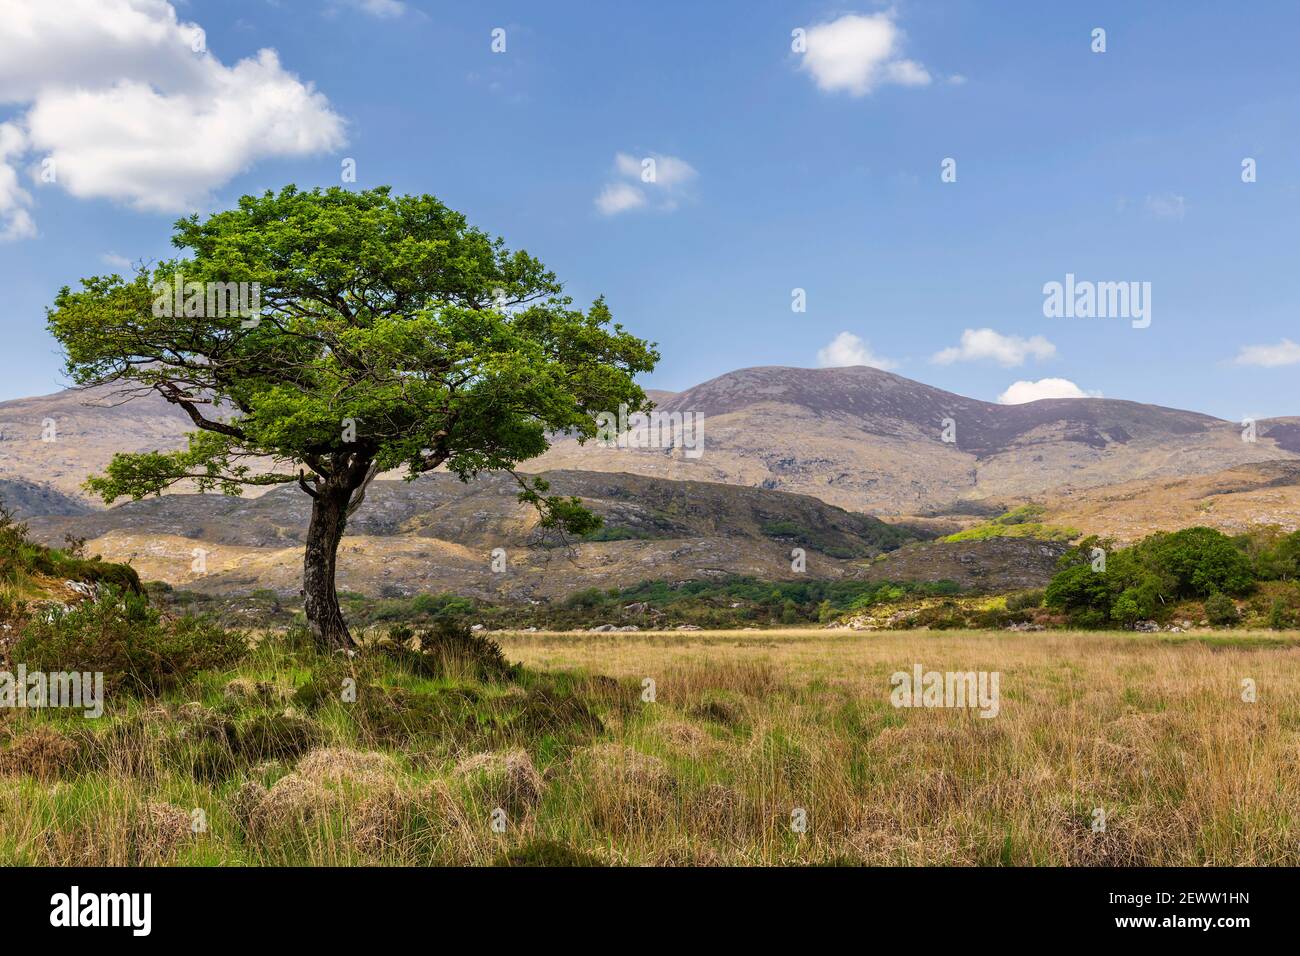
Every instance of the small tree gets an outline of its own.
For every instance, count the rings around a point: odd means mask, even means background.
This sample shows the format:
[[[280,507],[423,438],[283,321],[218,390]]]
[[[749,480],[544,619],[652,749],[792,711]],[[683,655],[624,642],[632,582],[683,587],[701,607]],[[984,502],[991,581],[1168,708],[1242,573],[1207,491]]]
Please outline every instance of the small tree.
[[[1215,591],[1208,596],[1204,602],[1204,611],[1207,619],[1211,624],[1232,626],[1240,622],[1240,614],[1235,603],[1230,597],[1219,591]]]
[[[1269,615],[1269,627],[1274,630],[1285,630],[1288,624],[1288,619],[1286,602],[1279,596],[1272,603]]]
[[[355,193],[338,188],[303,192],[291,187],[241,199],[236,210],[177,221],[172,242],[190,256],[139,269],[135,275],[84,278],[78,291],[62,288],[48,314],[49,328],[66,350],[68,372],[79,386],[118,385],[127,397],[155,392],[186,413],[196,427],[185,450],[116,455],[104,474],[87,482],[105,501],[156,494],[182,480],[235,495],[244,487],[295,482],[313,501],[304,554],[303,603],[310,628],[322,649],[352,644],[335,592],[336,553],[347,523],[376,474],[401,468],[408,480],[443,466],[464,480],[484,470],[508,470],[548,449],[550,434],[569,430],[584,441],[597,433],[596,414],[626,405],[634,412],[648,407],[634,374],[652,369],[659,356],[653,347],[614,324],[602,299],[585,311],[574,309],[554,275],[524,251],[512,252],[431,196],[391,196],[388,187]],[[576,499],[548,495],[544,481],[517,475],[521,499],[539,508],[543,526],[581,535],[600,524]],[[238,282],[257,292],[251,309],[225,309]]]

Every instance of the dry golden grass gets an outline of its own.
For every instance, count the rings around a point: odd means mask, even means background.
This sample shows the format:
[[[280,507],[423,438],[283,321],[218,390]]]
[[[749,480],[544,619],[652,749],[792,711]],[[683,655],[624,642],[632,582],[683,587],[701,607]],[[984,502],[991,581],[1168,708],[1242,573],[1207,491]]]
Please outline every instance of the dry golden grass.
[[[544,683],[476,684],[463,676],[424,682],[389,670],[386,679],[406,686],[394,707],[425,698],[448,708],[424,712],[422,729],[399,742],[363,733],[351,704],[332,702],[292,719],[315,728],[295,750],[194,776],[192,747],[211,747],[220,709],[239,724],[285,710],[282,690],[300,683],[315,664],[268,642],[239,670],[202,679],[171,700],[139,705],[89,732],[78,719],[9,714],[0,759],[0,860],[19,863],[200,864],[519,864],[784,865],[836,863],[944,865],[1294,865],[1300,861],[1300,635],[1131,635],[1075,633],[812,631],[501,635],[504,649]],[[966,709],[897,709],[890,704],[890,675],[919,663],[927,670],[1000,672],[1000,713],[987,720]],[[1254,704],[1241,699],[1245,678],[1258,688]],[[1093,829],[1094,809],[1107,813],[1104,832]],[[596,709],[602,727],[593,725],[581,701]],[[201,809],[204,829],[186,828]]]
[[[1092,633],[885,632],[866,635],[818,630],[611,634],[514,634],[502,641],[509,656],[534,667],[590,669],[636,681],[654,679],[657,703],[644,706],[651,715],[616,729],[622,743],[663,756],[702,782],[690,799],[668,800],[652,833],[630,833],[621,851],[661,861],[672,847],[692,848],[705,860],[776,863],[833,859],[897,864],[1292,864],[1300,862],[1300,643],[1294,635],[1194,635],[1178,638]],[[1001,672],[1001,710],[991,719],[955,709],[896,709],[889,704],[889,675],[919,663],[928,670]],[[795,808],[807,810],[808,832],[792,834],[789,817]],[[1243,679],[1255,681],[1257,702],[1242,701]],[[1093,832],[1095,808],[1106,811],[1105,832]],[[603,791],[592,799],[618,799]]]

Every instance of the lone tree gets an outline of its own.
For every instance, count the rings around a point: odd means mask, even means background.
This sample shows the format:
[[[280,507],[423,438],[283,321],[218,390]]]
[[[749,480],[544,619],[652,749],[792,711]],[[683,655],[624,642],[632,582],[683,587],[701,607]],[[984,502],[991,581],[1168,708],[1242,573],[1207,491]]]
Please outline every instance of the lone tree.
[[[584,440],[597,434],[596,414],[626,405],[634,411],[649,407],[633,376],[653,368],[659,354],[614,322],[602,298],[585,311],[574,308],[553,273],[524,251],[513,252],[431,196],[392,196],[389,189],[301,191],[292,187],[243,198],[235,210],[177,221],[172,243],[190,255],[137,269],[134,277],[87,277],[77,292],[63,287],[48,314],[48,327],[66,350],[67,372],[79,386],[115,385],[127,399],[154,392],[186,412],[195,425],[186,450],[116,455],[104,473],[86,483],[107,502],[156,494],[180,481],[192,480],[199,490],[239,494],[242,488],[295,482],[313,500],[304,556],[303,591],[306,619],[322,649],[352,645],[335,590],[336,552],[348,518],[360,505],[375,474],[401,468],[408,480],[442,466],[464,480],[484,470],[509,470],[521,484],[520,499],[538,507],[542,526],[580,534],[600,524],[576,499],[549,495],[544,481],[515,474],[517,464],[545,452],[552,432],[569,431]],[[228,307],[239,282],[253,293],[243,312]]]

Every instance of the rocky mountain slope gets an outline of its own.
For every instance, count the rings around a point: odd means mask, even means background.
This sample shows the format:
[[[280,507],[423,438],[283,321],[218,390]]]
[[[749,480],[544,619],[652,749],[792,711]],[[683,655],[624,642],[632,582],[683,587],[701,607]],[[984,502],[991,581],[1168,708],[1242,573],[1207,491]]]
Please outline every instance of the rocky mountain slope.
[[[1238,425],[1201,414],[1117,400],[1053,400],[1008,407],[969,399],[879,370],[861,367],[834,369],[757,368],[740,370],[679,393],[651,392],[662,415],[703,414],[703,453],[694,459],[681,446],[643,450],[582,446],[564,437],[528,470],[546,471],[557,493],[578,495],[607,519],[598,539],[572,543],[571,549],[541,538],[534,513],[516,501],[514,482],[496,474],[465,485],[444,473],[413,482],[377,481],[341,549],[340,587],[370,594],[445,591],[513,599],[559,595],[584,587],[743,574],[771,579],[792,578],[791,550],[805,548],[812,577],[860,576],[1026,586],[1049,575],[1055,551],[1036,542],[900,545],[913,538],[945,533],[1030,500],[1046,506],[1045,522],[1131,541],[1157,529],[1209,524],[1230,532],[1258,524],[1300,525],[1300,417],[1259,422],[1256,442],[1244,442]],[[87,552],[133,564],[145,578],[211,592],[267,588],[296,593],[309,501],[294,487],[280,487],[256,497],[175,494],[107,509],[86,498],[80,484],[117,452],[180,448],[190,422],[157,396],[126,402],[101,389],[0,403],[0,496],[49,544],[61,544],[65,534],[88,538]],[[492,571],[492,552],[505,549],[505,571]],[[904,519],[901,526],[887,525],[867,513]],[[888,560],[863,561],[888,550]]]
[[[74,515],[87,513],[94,509],[82,499],[62,492],[49,485],[21,479],[0,479],[0,502],[19,518],[34,515]]]
[[[339,587],[372,595],[451,591],[487,598],[519,599],[565,594],[582,587],[628,585],[649,579],[683,580],[739,574],[771,579],[797,579],[802,574],[830,579],[860,572],[855,562],[896,548],[912,538],[906,530],[799,495],[699,482],[676,482],[642,476],[560,471],[545,474],[554,493],[579,496],[606,521],[596,540],[564,542],[538,528],[535,510],[516,501],[517,485],[508,475],[492,474],[466,484],[442,473],[413,482],[377,480],[352,521],[340,548]],[[145,579],[216,593],[271,588],[287,594],[298,591],[310,500],[295,487],[280,487],[254,499],[206,495],[166,495],[79,516],[51,516],[29,519],[33,538],[57,545],[68,532],[87,537],[86,552],[131,563]],[[806,572],[794,571],[791,554],[796,547],[806,551]],[[493,570],[494,549],[502,549],[498,570]]]
[[[748,485],[810,494],[847,509],[885,515],[913,515],[951,510],[955,502],[977,500],[1014,501],[1052,490],[1091,488],[1125,481],[1171,478],[1210,473],[1247,462],[1300,458],[1300,427],[1293,418],[1259,422],[1256,443],[1242,442],[1239,425],[1197,413],[1110,399],[1061,399],[1006,406],[966,398],[873,368],[810,369],[763,367],[732,372],[660,401],[657,411],[667,414],[693,412],[704,415],[702,455],[692,459],[680,448],[655,449],[605,448],[563,439],[536,463],[541,466],[629,472]]]
[[[1206,475],[1129,482],[1047,496],[1040,499],[1047,509],[1042,520],[1125,542],[1136,541],[1155,531],[1202,525],[1216,528],[1227,534],[1238,534],[1252,527],[1275,525],[1288,532],[1300,529],[1300,461],[1288,460],[1244,464]]]
[[[1111,399],[1062,399],[1007,406],[973,400],[870,367],[811,369],[764,367],[734,371],[679,393],[650,391],[658,412],[668,415],[692,412],[704,415],[702,455],[692,459],[679,448],[644,450],[599,447],[564,438],[528,468],[634,473],[663,478],[707,481],[808,494],[852,511],[895,516],[950,512],[963,501],[1016,502],[1030,497],[1140,480],[1163,480],[1211,473],[1250,462],[1300,458],[1300,417],[1259,422],[1256,443],[1242,442],[1239,425],[1202,414]],[[126,402],[104,390],[69,390],[55,395],[0,403],[0,479],[27,481],[84,501],[83,480],[106,464],[114,452],[181,448],[190,421],[156,395]]]
[[[0,479],[44,487],[51,502],[68,498],[89,503],[82,485],[87,476],[102,469],[116,452],[138,452],[182,448],[192,425],[186,414],[154,393],[127,401],[106,388],[69,389],[51,395],[0,402]],[[49,513],[30,509],[39,502],[25,499],[17,509],[20,514]],[[17,489],[0,488],[0,494],[14,494],[18,505]],[[40,495],[28,489],[22,496],[27,499]]]

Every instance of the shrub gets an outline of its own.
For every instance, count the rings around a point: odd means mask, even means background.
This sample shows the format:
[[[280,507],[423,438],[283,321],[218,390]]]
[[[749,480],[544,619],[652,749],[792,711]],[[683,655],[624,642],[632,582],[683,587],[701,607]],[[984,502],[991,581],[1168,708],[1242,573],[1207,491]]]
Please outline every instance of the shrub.
[[[29,670],[103,672],[106,691],[120,689],[136,693],[157,694],[206,669],[225,669],[240,659],[249,649],[243,632],[228,631],[206,617],[185,617],[164,620],[142,595],[110,588],[96,600],[84,602],[70,609],[58,609],[28,622],[14,647],[11,660],[24,663]]]
[[[1279,597],[1274,599],[1269,614],[1269,627],[1274,630],[1282,630],[1286,629],[1289,623],[1286,602]]]
[[[238,727],[236,749],[240,756],[251,763],[274,759],[283,760],[294,760],[321,742],[323,738],[321,728],[310,720],[285,714],[259,714]]]
[[[1042,540],[1069,541],[1079,537],[1082,533],[1073,528],[1044,524],[1039,520],[1046,514],[1046,508],[1040,505],[1025,505],[1006,512],[985,523],[971,527],[948,536],[942,540],[951,542],[981,540],[1003,537],[1022,537]]]
[[[1225,535],[1211,528],[1190,528],[1167,535],[1156,535],[1137,546],[1149,551],[1148,562],[1156,565],[1175,579],[1176,597],[1207,597],[1218,590],[1230,595],[1246,594],[1254,586],[1255,576],[1249,560]]]
[[[127,565],[104,562],[97,556],[88,560],[82,555],[85,539],[70,535],[64,536],[69,546],[64,550],[49,548],[30,540],[28,525],[17,520],[13,512],[0,501],[0,581],[12,582],[27,574],[39,574],[82,582],[96,583],[135,593],[142,593],[142,587],[136,571]]]
[[[1235,603],[1231,598],[1221,592],[1216,591],[1207,598],[1204,603],[1205,616],[1213,625],[1234,625],[1239,622],[1240,616]]]
[[[38,725],[13,739],[6,751],[0,753],[0,772],[31,775],[46,780],[55,778],[69,771],[75,766],[77,758],[77,745],[74,739],[53,727]]]
[[[500,646],[493,638],[473,632],[468,626],[453,620],[444,620],[413,634],[419,649],[408,646],[402,642],[411,636],[408,628],[404,634],[396,629],[390,632],[391,641],[381,646],[384,654],[419,676],[440,677],[450,674],[467,674],[486,682],[506,680],[512,677],[516,670],[505,658]]]
[[[1045,591],[1040,589],[1016,592],[1008,596],[1006,602],[1006,607],[1009,612],[1015,612],[1042,607],[1045,597]]]
[[[600,588],[593,587],[577,591],[569,595],[565,602],[566,607],[575,608],[591,609],[603,605],[607,599],[606,593]]]
[[[1300,530],[1284,536],[1276,527],[1242,536],[1239,542],[1253,558],[1257,574],[1261,579],[1289,581],[1300,579]]]
[[[27,601],[5,593],[0,593],[0,623],[22,620],[27,615],[28,607]]]
[[[1231,596],[1246,594],[1256,588],[1256,574],[1251,561],[1232,539],[1211,528],[1191,528],[1170,534],[1158,533],[1126,549],[1109,551],[1103,570],[1094,570],[1091,557],[1092,548],[1108,544],[1095,538],[1088,538],[1062,557],[1062,568],[1046,588],[1046,605],[1066,612],[1072,625],[1080,627],[1115,626],[1130,627],[1141,619],[1167,617],[1169,608],[1180,600],[1207,599],[1218,593],[1231,604]],[[1223,600],[1215,600],[1221,609]]]
[[[416,614],[439,618],[452,618],[463,617],[473,613],[475,606],[471,600],[451,594],[434,594],[422,593],[412,599],[411,604],[412,609]]]
[[[1114,599],[1105,572],[1095,572],[1087,562],[1066,569],[1056,574],[1045,590],[1045,602],[1049,607],[1058,608],[1074,616],[1089,610],[1108,617]]]

